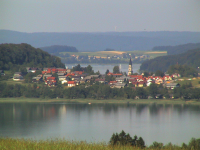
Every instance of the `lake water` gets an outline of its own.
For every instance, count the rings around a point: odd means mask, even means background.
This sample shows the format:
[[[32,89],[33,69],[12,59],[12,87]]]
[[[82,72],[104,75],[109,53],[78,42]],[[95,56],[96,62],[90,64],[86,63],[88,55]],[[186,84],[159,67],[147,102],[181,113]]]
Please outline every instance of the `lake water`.
[[[80,64],[82,68],[83,67],[88,67],[86,66],[91,65],[94,71],[95,72],[99,71],[101,74],[105,74],[105,73],[108,68],[110,72],[114,72],[113,71],[114,66],[119,66],[120,68],[120,72],[123,71],[121,72],[126,72],[127,74],[128,70],[128,64]],[[142,64],[134,64],[132,65],[133,71],[133,73],[138,73],[139,68],[140,70],[140,65]],[[79,64],[65,64],[69,69]]]
[[[13,104],[9,103],[0,103],[0,136],[6,137],[29,138],[37,139],[62,138],[73,140],[81,140],[91,142],[99,142],[103,141],[108,142],[112,134],[123,130],[133,136],[135,135],[140,136],[144,139],[145,143],[149,145],[156,141],[166,144],[170,142],[174,144],[180,144],[183,142],[188,143],[191,137],[200,138],[200,106],[184,105],[154,105],[116,104],[84,104],[50,103],[43,104],[39,103],[17,103]]]

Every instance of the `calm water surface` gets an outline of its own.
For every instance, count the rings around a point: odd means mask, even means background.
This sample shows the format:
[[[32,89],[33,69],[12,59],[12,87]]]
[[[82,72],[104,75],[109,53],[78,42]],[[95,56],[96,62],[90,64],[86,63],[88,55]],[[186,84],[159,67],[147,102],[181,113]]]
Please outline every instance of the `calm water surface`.
[[[5,137],[31,138],[35,139],[62,138],[73,140],[85,140],[89,142],[93,141],[94,142],[104,141],[108,142],[112,134],[116,132],[121,132],[121,130],[131,134],[131,136],[137,135],[142,137],[149,146],[154,141],[162,142],[166,144],[170,142],[174,144],[180,144],[185,141],[187,144],[192,137],[200,138],[200,106],[184,105],[146,105],[124,104],[68,104],[60,103],[42,104],[18,103],[14,104],[4,103],[0,103],[0,136]]]

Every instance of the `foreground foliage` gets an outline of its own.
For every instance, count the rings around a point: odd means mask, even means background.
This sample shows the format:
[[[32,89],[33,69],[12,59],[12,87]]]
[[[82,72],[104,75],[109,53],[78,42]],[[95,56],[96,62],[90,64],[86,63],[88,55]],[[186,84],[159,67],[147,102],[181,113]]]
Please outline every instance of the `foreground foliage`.
[[[73,150],[77,149],[86,150],[114,150],[112,149],[118,150],[122,150],[120,149],[127,150],[139,150],[143,149],[154,150],[161,150],[159,149],[168,150],[199,150],[200,148],[200,139],[198,139],[192,138],[188,145],[184,143],[183,142],[182,146],[174,145],[170,143],[166,145],[161,144],[163,143],[154,142],[151,146],[143,148],[130,145],[119,145],[121,144],[115,145],[108,145],[105,143],[89,143],[81,141],[80,142],[76,141],[68,141],[60,139],[50,140],[43,140],[37,141],[29,139],[20,139],[4,138],[0,138],[0,149],[3,150],[17,150],[22,149],[33,150],[37,149],[44,150],[55,150],[59,149],[60,150],[69,149]]]

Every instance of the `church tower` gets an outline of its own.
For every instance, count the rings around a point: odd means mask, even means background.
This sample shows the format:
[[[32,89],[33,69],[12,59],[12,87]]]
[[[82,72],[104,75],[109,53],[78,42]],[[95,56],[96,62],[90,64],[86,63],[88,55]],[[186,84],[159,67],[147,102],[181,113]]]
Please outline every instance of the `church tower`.
[[[132,63],[131,58],[130,58],[128,70],[128,75],[134,74],[133,73],[132,66]]]

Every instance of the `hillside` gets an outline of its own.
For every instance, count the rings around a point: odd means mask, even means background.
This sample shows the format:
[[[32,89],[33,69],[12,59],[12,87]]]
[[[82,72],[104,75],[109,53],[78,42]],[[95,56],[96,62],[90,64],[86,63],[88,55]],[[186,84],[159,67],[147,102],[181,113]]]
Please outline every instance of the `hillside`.
[[[50,55],[50,54],[41,50],[42,49],[35,48],[30,45],[23,43],[21,44],[0,44],[0,70],[7,70],[20,67],[20,66],[29,67],[65,67],[65,66],[58,57]]]
[[[42,50],[47,52],[53,54],[57,55],[58,54],[61,52],[78,52],[78,51],[75,47],[67,46],[58,45],[54,45],[52,46],[43,47],[39,48],[42,49]]]
[[[168,70],[169,66],[173,65],[179,63],[177,64],[184,65],[188,65],[188,66],[196,68],[200,66],[200,48],[192,50],[190,50],[184,53],[175,55],[162,56],[143,62],[141,66],[140,65],[140,70],[143,71],[149,71],[154,72],[158,70],[164,71],[164,72]]]
[[[171,55],[183,53],[189,50],[193,49],[200,48],[200,43],[190,43],[181,45],[173,46],[157,46],[152,49],[154,51],[167,51],[168,55]]]
[[[102,51],[107,48],[111,48],[117,50],[123,51],[144,50],[150,50],[154,47],[158,45],[169,45],[173,46],[188,43],[196,43],[200,42],[200,32],[174,32],[166,31],[150,32],[146,31],[142,32],[93,32],[89,33],[85,32],[62,32],[54,33],[49,32],[29,33],[19,32],[7,30],[0,30],[0,43],[17,43],[15,44],[24,43],[28,43],[35,47],[44,47],[54,45],[68,45],[76,47],[80,52],[87,51]]]

